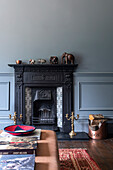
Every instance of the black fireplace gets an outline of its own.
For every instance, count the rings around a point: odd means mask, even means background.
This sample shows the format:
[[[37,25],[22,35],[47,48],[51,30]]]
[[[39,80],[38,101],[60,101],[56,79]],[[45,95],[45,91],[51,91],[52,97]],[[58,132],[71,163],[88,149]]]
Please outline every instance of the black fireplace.
[[[9,66],[14,68],[15,70],[15,110],[17,113],[17,117],[21,114],[23,115],[22,123],[30,125],[33,125],[38,128],[45,129],[49,129],[62,132],[70,132],[71,128],[70,123],[65,117],[67,113],[70,115],[73,110],[73,73],[75,70],[77,66],[77,64],[57,64],[53,65],[49,64],[33,64],[35,65],[29,64],[9,64]]]

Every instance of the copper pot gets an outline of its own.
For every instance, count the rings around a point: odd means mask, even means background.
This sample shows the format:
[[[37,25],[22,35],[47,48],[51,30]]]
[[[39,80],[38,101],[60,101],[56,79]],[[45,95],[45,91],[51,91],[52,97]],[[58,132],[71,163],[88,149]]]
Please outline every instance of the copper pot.
[[[93,139],[105,139],[107,137],[107,133],[106,122],[103,122],[100,128],[96,129],[95,130],[91,128],[91,125],[89,125],[89,136]]]

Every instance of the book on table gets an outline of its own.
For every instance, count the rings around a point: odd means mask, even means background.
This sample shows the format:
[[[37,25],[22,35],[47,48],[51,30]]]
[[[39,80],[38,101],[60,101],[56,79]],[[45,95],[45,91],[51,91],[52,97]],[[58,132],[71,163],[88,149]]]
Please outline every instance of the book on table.
[[[2,154],[4,154],[8,155],[6,154],[35,154],[35,152],[37,148],[37,140],[41,139],[40,138],[40,136],[41,130],[37,129],[39,130],[36,130],[33,134],[24,136],[17,136],[19,137],[11,135],[5,132],[3,132],[0,136],[0,154],[4,155]]]
[[[30,154],[26,155],[0,155],[0,170],[14,170],[12,169],[17,170],[34,170],[35,164],[35,155],[33,154]]]

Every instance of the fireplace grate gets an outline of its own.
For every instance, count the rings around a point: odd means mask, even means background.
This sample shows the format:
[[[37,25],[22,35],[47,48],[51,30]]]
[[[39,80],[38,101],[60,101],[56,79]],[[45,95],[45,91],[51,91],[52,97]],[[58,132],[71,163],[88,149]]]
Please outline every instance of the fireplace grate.
[[[52,118],[47,119],[49,118],[43,118],[33,117],[33,123],[34,125],[43,124],[52,124],[50,125],[55,124],[55,120],[56,119]]]

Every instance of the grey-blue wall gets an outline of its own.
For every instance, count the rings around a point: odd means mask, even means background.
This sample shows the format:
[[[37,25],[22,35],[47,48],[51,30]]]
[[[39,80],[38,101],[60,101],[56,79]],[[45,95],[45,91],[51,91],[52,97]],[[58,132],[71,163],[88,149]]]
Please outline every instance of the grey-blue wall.
[[[111,0],[49,0],[0,0],[0,84],[3,90],[7,89],[9,84],[10,97],[6,95],[10,101],[9,104],[10,106],[8,111],[3,112],[3,106],[7,107],[7,103],[2,102],[2,97],[0,97],[0,102],[2,103],[0,106],[1,110],[0,112],[0,116],[4,113],[8,119],[8,114],[13,112],[14,110],[13,106],[14,102],[14,91],[10,91],[12,89],[14,90],[14,83],[13,79],[14,77],[12,68],[8,67],[8,63],[15,63],[15,59],[22,59],[25,63],[31,58],[37,60],[40,58],[45,58],[49,62],[50,55],[55,55],[59,57],[59,60],[61,60],[61,56],[64,51],[71,53],[73,53],[79,65],[77,69],[77,74],[74,75],[75,81],[74,80],[75,98],[75,111],[79,113],[81,118],[81,123],[79,122],[80,125],[79,130],[83,130],[87,131],[87,124],[84,125],[84,120],[88,118],[89,113],[102,113],[109,116],[113,117],[112,104],[111,100],[113,99],[112,89],[113,57],[113,1]],[[91,105],[97,100],[99,100],[100,106],[97,101],[95,105]],[[111,91],[111,97],[108,97],[107,92],[108,90],[108,95]],[[3,92],[4,91],[0,92],[0,96],[3,96]],[[103,90],[99,93],[96,92],[101,89]],[[103,98],[107,95],[108,100]],[[80,110],[85,107],[87,110]],[[93,106],[94,111],[90,110]],[[103,94],[106,88],[106,92],[103,96]],[[89,104],[89,98],[92,99]],[[4,80],[6,83],[3,87]],[[106,110],[102,111],[104,107]],[[103,81],[103,87],[101,84]],[[87,98],[83,96],[89,96]],[[95,97],[92,98],[93,94]],[[108,103],[105,105],[106,101]],[[102,100],[100,103],[100,99]],[[108,81],[109,83],[105,82]],[[5,102],[5,96],[4,99]]]
[[[111,0],[45,0],[9,0],[0,0],[0,56],[1,60],[0,65],[0,72],[12,72],[13,70],[6,65],[9,63],[14,63],[16,59],[21,59],[25,62],[31,58],[37,59],[42,58],[50,59],[48,58],[52,55],[56,55],[60,57],[64,51],[70,52],[77,56],[77,60],[79,63],[78,71],[113,71],[112,65],[113,61],[113,1]]]

